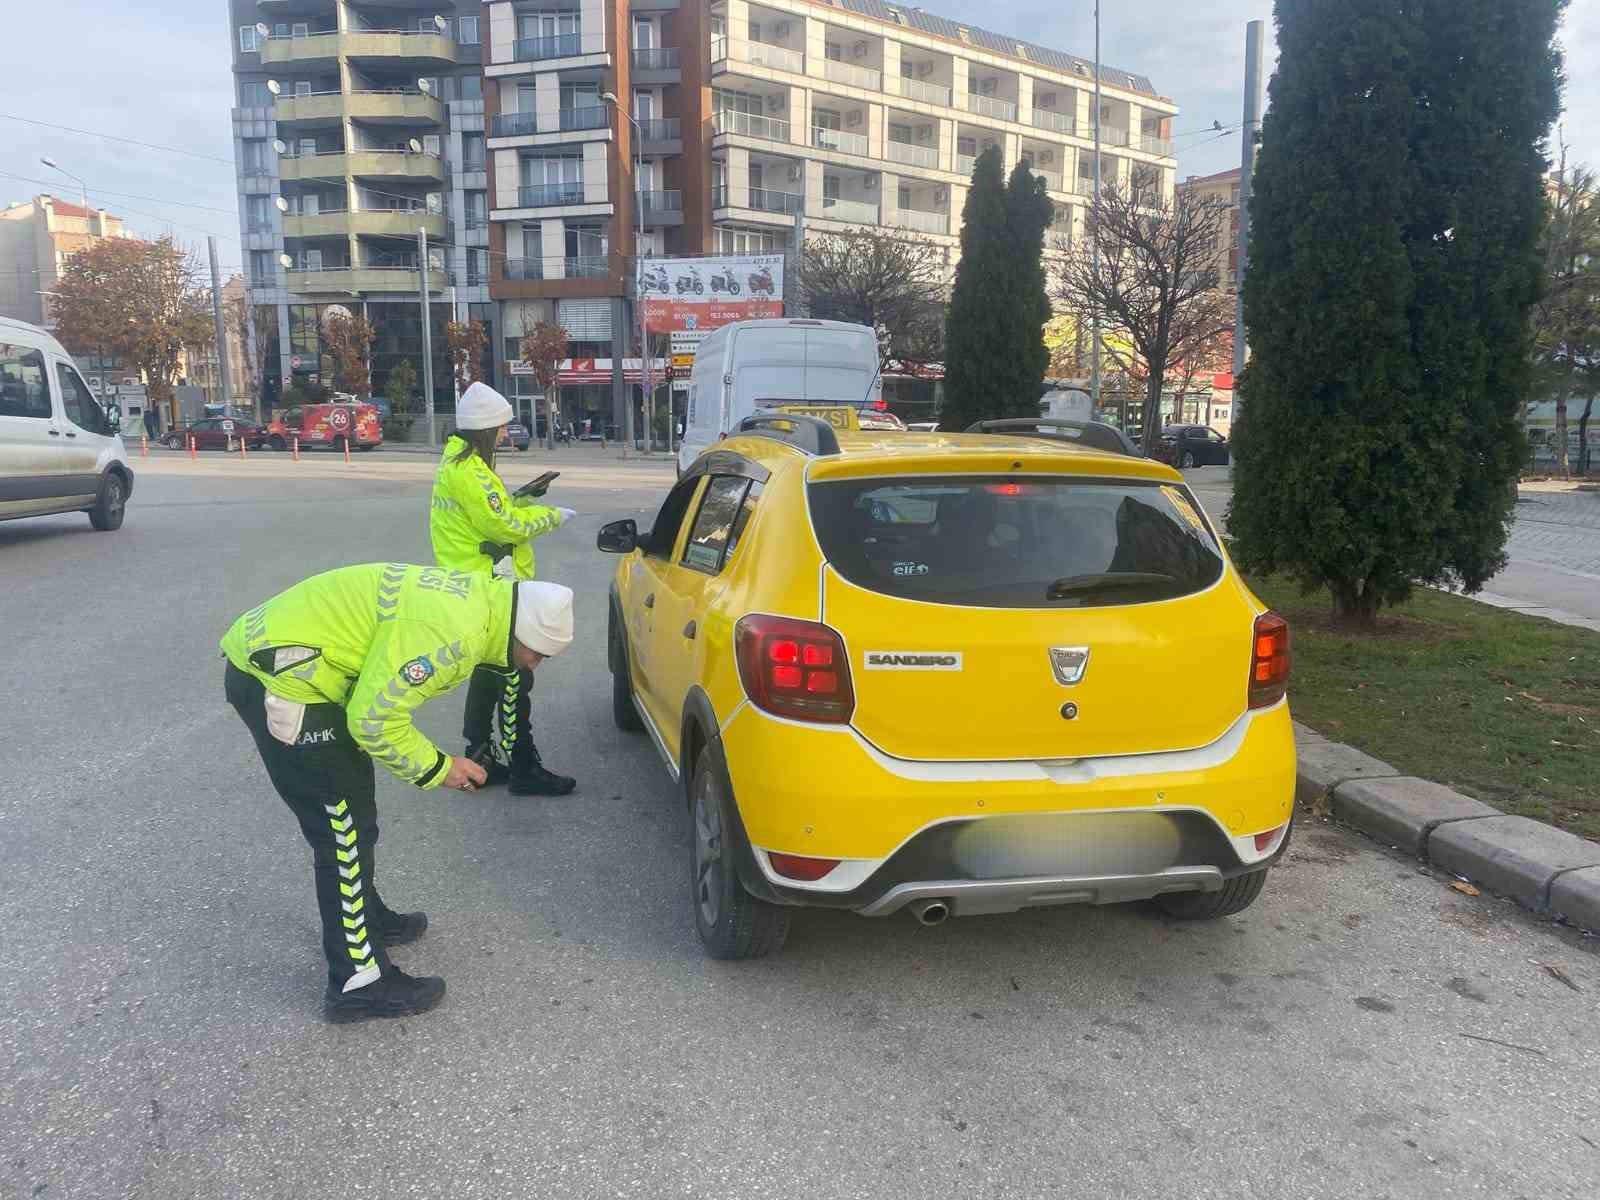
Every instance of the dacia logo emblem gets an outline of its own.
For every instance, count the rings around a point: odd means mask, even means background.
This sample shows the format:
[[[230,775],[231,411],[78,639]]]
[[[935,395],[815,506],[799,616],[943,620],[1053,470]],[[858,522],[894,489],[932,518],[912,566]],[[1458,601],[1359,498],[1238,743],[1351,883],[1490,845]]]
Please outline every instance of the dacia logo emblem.
[[[426,656],[420,656],[404,664],[400,669],[400,675],[405,682],[412,686],[422,686],[434,673],[434,667]]]
[[[1049,647],[1049,654],[1056,682],[1064,686],[1071,686],[1080,682],[1085,673],[1090,652],[1087,646],[1075,647]]]

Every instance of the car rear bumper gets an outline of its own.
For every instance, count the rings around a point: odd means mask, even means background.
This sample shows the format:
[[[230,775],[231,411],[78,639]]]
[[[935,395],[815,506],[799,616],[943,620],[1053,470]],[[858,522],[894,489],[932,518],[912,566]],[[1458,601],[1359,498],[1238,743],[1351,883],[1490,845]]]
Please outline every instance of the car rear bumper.
[[[760,879],[746,881],[779,902],[825,905],[881,916],[920,899],[945,899],[956,913],[1009,911],[1038,904],[1122,902],[1177,891],[1216,890],[1229,878],[1270,864],[1283,849],[1285,832],[1257,847],[1255,835],[1284,829],[1292,814],[1296,762],[1287,704],[1246,715],[1210,746],[1172,753],[1049,762],[945,763],[889,759],[849,729],[807,726],[768,717],[746,704],[724,725],[720,741]],[[769,852],[841,860],[824,878],[808,883],[786,878],[772,867]]]

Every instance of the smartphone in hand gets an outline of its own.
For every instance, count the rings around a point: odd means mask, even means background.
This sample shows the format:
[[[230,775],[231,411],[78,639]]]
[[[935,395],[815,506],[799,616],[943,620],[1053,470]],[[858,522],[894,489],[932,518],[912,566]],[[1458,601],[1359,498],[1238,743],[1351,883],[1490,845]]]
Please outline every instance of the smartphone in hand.
[[[539,497],[544,495],[553,481],[562,473],[558,471],[550,471],[519,487],[513,495],[520,497]]]

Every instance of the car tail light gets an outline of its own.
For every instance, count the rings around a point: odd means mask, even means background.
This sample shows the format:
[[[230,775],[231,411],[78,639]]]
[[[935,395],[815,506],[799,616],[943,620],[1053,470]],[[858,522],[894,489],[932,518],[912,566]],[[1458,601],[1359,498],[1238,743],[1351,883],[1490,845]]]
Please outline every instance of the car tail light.
[[[1284,696],[1291,671],[1290,633],[1288,623],[1276,613],[1268,612],[1257,617],[1254,626],[1251,663],[1248,685],[1248,704],[1251,709],[1270,707]]]
[[[808,882],[816,881],[826,876],[838,865],[840,860],[815,858],[772,852],[768,852],[768,859],[776,873],[787,878]]]
[[[764,711],[802,721],[825,723],[848,723],[854,709],[854,696],[845,647],[837,632],[823,624],[783,617],[754,614],[740,619],[735,630],[736,655],[742,683],[751,701]]]

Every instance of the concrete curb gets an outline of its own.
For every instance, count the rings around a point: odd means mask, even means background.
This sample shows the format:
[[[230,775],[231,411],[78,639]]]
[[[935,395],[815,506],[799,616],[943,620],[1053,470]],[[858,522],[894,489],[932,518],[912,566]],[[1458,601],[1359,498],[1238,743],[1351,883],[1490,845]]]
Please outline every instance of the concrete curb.
[[[1325,804],[1337,820],[1388,845],[1407,850],[1423,860],[1541,914],[1551,916],[1589,932],[1600,933],[1600,844],[1525,817],[1511,816],[1437,783],[1403,775],[1390,765],[1296,723],[1297,804],[1312,807]]]

